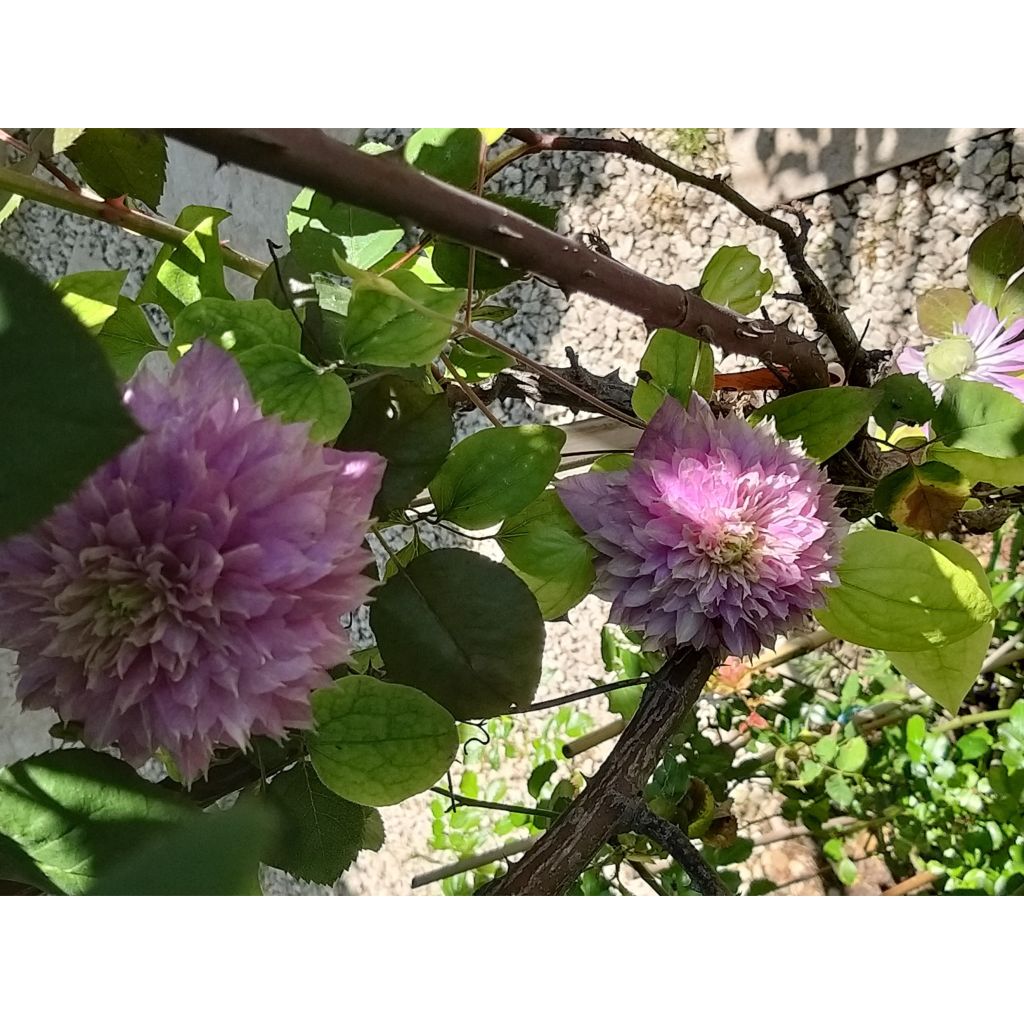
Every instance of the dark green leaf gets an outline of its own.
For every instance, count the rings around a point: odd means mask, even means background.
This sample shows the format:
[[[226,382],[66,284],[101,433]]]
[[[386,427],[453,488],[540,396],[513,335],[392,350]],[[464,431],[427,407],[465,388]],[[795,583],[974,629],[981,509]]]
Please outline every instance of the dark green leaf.
[[[559,465],[561,449],[565,442],[565,433],[553,426],[526,425],[488,428],[469,436],[454,447],[429,488],[437,512],[442,519],[470,529],[481,529],[494,524],[523,509],[544,490]]]
[[[211,811],[197,815],[159,835],[137,850],[131,849],[123,861],[99,876],[89,895],[211,896],[260,895],[258,868],[276,841],[276,821],[264,808],[244,802],[229,811]]]
[[[373,507],[375,515],[381,517],[397,509],[403,508],[430,483],[449,451],[453,431],[450,407],[444,394],[429,394],[416,382],[391,375],[352,388],[353,406],[350,418],[335,446],[346,451],[376,451],[388,460],[383,482]]]
[[[744,246],[726,246],[721,247],[712,257],[702,275],[699,288],[702,297],[713,303],[730,308],[743,315],[751,314],[763,304],[765,295],[771,290],[773,279],[770,271],[761,269],[760,258]]]
[[[517,310],[513,307],[501,305],[482,305],[474,308],[472,312],[472,317],[473,321],[477,321],[502,322],[517,314]]]
[[[360,804],[376,806],[393,805],[429,788],[450,767],[458,747],[458,731],[451,714],[424,693],[410,686],[382,682],[367,676],[346,676],[332,688],[315,692],[312,701],[317,730],[307,738],[312,764],[325,785],[336,794]]]
[[[204,298],[185,307],[174,320],[174,335],[172,347],[176,356],[181,356],[196,339],[205,338],[236,354],[261,345],[279,345],[298,351],[300,345],[301,331],[298,323],[292,313],[278,308],[266,299],[248,301],[214,298]]]
[[[507,518],[496,538],[510,564],[534,593],[545,619],[557,619],[577,604],[589,593],[595,578],[593,563],[594,551],[582,537],[582,533],[554,491],[545,491],[517,515]]]
[[[839,571],[840,586],[826,590],[827,607],[814,613],[825,628],[854,644],[886,650],[902,649],[916,652],[950,644],[975,632],[995,615],[993,606],[972,572],[960,566],[932,546],[905,535],[868,528],[853,533],[846,539]]]
[[[408,139],[404,147],[405,160],[419,170],[464,189],[469,189],[475,185],[482,152],[483,139],[479,130],[475,128],[421,128]]]
[[[0,878],[24,882],[51,893],[81,894],[141,845],[174,824],[191,820],[197,814],[190,805],[166,790],[142,779],[128,764],[110,756],[83,749],[64,749],[32,757],[0,769]]]
[[[337,202],[307,187],[301,191],[294,201],[287,217],[287,229],[290,236],[292,254],[307,270],[337,273],[336,254],[359,269],[368,269],[389,253],[404,235],[403,228],[389,217],[342,202]]]
[[[400,297],[379,290],[371,284],[357,283],[354,288],[348,312],[348,327],[345,338],[347,359],[353,363],[398,367],[426,365],[440,353],[452,329],[452,321],[462,302],[464,292],[427,285],[410,269],[389,272],[387,279],[420,306],[430,310],[434,315],[429,316]]]
[[[978,301],[995,309],[1000,306],[1009,279],[1024,266],[1024,224],[1019,216],[1011,215],[998,220],[983,231],[973,242],[968,253],[967,277],[971,290]],[[999,316],[1007,315],[1003,308],[998,308]],[[1012,299],[1010,305],[1017,305]]]
[[[514,365],[514,359],[471,337],[464,337],[451,346],[448,355],[450,361],[453,365],[459,378],[470,383],[476,383],[490,378],[505,369]]]
[[[24,531],[66,499],[83,480],[138,436],[139,430],[126,411],[108,363],[94,339],[45,283],[11,259],[0,255],[0,434],[4,447],[3,471],[0,475],[0,539]]]
[[[279,832],[279,840],[266,862],[304,880],[330,886],[353,863],[360,852],[376,843],[376,820],[367,834],[370,809],[342,798],[326,787],[304,760],[289,770],[278,774],[265,790],[264,798],[276,811],[282,826]]]
[[[640,363],[640,369],[643,373],[638,381],[632,397],[633,409],[641,419],[648,421],[659,408],[666,394],[674,396],[685,408],[694,389],[708,397],[714,373],[713,353],[707,344],[667,328],[662,328],[652,334]],[[643,374],[650,377],[645,381]]]
[[[853,386],[805,391],[774,400],[756,411],[750,418],[753,423],[768,417],[774,417],[777,433],[785,439],[801,439],[808,454],[822,462],[846,446],[871,415],[881,398],[880,392]]]
[[[469,288],[470,251],[467,247],[441,239],[434,245],[431,259],[433,267],[441,279],[449,285],[462,289]],[[474,265],[473,286],[474,292],[499,290],[526,275],[526,270],[508,265],[495,257],[477,250]],[[517,196],[486,194],[485,198],[513,212],[528,218],[551,230],[556,229],[558,212],[556,208]],[[483,319],[475,315],[473,319]]]
[[[377,592],[370,610],[370,622],[389,676],[419,687],[461,719],[488,718],[530,703],[539,681],[545,627],[531,591],[508,569],[474,553],[459,549],[433,550],[412,561],[406,569],[386,582]]]
[[[389,579],[407,565],[415,558],[431,549],[422,542],[417,532],[408,543],[394,553],[394,556],[389,558],[383,569],[382,581]]]
[[[177,226],[190,232],[178,245],[167,244],[162,247],[143,283],[136,301],[140,304],[152,303],[161,306],[171,318],[176,317],[183,307],[204,298],[233,298],[224,283],[223,257],[218,234],[218,224],[230,215],[222,209],[199,206],[188,206],[183,209],[176,222]]]
[[[528,780],[527,787],[528,793],[535,799],[539,799],[542,789],[556,771],[558,766],[555,761],[550,760],[544,762],[535,768],[531,773]]]
[[[273,260],[255,283],[252,296],[253,300],[266,299],[279,309],[287,311],[294,307],[300,309],[310,303],[315,303],[317,299],[313,276],[297,259],[291,251],[276,252],[276,266]],[[337,273],[337,266],[333,262],[330,269],[331,273]]]
[[[106,322],[97,338],[98,343],[119,380],[127,380],[136,370],[142,359],[151,352],[167,353],[167,348],[157,341],[144,310],[129,298],[121,297],[118,301],[116,311]]]
[[[935,412],[936,406],[935,400],[930,390],[918,376],[909,374],[895,374],[887,377],[874,386],[874,390],[880,393],[881,397],[873,412],[876,423],[887,433],[891,432],[897,423],[921,424],[927,422]]]
[[[67,151],[67,155],[77,167],[86,183],[104,198],[114,198],[126,195],[140,200],[155,210],[162,196],[166,177],[167,155],[166,141],[160,133],[150,130],[115,128],[90,128],[78,137]]]
[[[1011,458],[1024,455],[1024,403],[999,387],[982,382],[953,379],[946,382],[943,397],[932,420],[932,426],[937,439],[949,448],[962,449],[998,458]]]
[[[54,289],[65,305],[92,334],[99,334],[107,320],[116,312],[121,289],[127,276],[127,270],[109,270],[105,271],[88,271],[69,275],[55,282]]]
[[[309,422],[311,440],[322,443],[333,441],[347,421],[351,410],[351,397],[346,383],[333,372],[316,367],[298,352],[279,344],[264,344],[242,350],[236,358],[265,414],[278,415],[286,422]]]

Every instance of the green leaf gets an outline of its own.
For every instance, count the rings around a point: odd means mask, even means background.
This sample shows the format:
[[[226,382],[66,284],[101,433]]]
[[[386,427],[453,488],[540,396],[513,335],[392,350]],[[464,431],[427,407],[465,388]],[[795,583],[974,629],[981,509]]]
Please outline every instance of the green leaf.
[[[470,383],[477,383],[490,378],[516,363],[513,359],[474,338],[464,336],[451,346],[448,356],[459,378]]]
[[[866,741],[862,737],[857,736],[841,744],[834,764],[839,771],[854,773],[859,772],[866,762],[868,755],[868,749]]]
[[[998,458],[1013,458],[1024,455],[1024,403],[1006,391],[991,384],[960,379],[952,379],[946,382],[943,397],[932,420],[932,425],[936,438],[949,448],[963,449]]]
[[[822,763],[827,764],[831,763],[834,759],[838,751],[838,740],[833,736],[823,736],[814,745],[814,754]]]
[[[821,461],[829,458],[848,444],[871,415],[881,399],[880,392],[858,387],[833,388],[809,390],[774,400],[754,412],[750,418],[751,422],[758,422],[766,417],[773,417],[779,436],[788,439],[801,439],[808,454]]]
[[[1013,458],[995,458],[964,450],[948,448],[941,444],[937,443],[929,446],[928,451],[930,457],[953,467],[973,483],[984,482],[1003,487],[1024,485],[1024,455]]]
[[[382,582],[390,578],[411,562],[415,558],[431,549],[422,542],[418,533],[414,533],[413,537],[406,545],[394,552],[394,556],[389,558],[385,565],[381,578]]]
[[[382,517],[395,510],[403,508],[428,485],[444,461],[450,448],[453,430],[450,407],[444,394],[428,394],[417,382],[389,375],[354,388],[352,413],[336,444],[338,448],[348,451],[376,451],[387,459],[387,464],[382,485],[373,507],[375,516]]]
[[[899,525],[921,532],[941,533],[948,528],[953,516],[963,505],[970,493],[970,482],[955,468],[939,461],[927,461],[919,465],[909,464],[885,476],[875,488],[874,507]]]
[[[24,199],[23,195],[8,189],[0,188],[0,226],[4,223],[7,219],[17,211]],[[12,164],[6,169],[29,177],[35,169],[39,161],[39,153],[31,152]]]
[[[726,246],[718,249],[707,265],[702,275],[699,287],[701,296],[709,301],[729,308],[743,315],[751,314],[763,304],[765,295],[772,289],[773,277],[770,271],[761,269],[760,258],[744,246]]]
[[[917,298],[917,319],[922,332],[930,337],[943,338],[952,335],[955,329],[963,326],[972,305],[971,296],[962,290],[950,288],[937,288]]]
[[[897,421],[912,424],[921,424],[927,422],[935,412],[936,402],[928,386],[915,375],[907,374],[893,374],[878,382],[873,388],[881,397],[873,412],[876,423],[888,434],[894,429]]]
[[[177,226],[190,232],[178,245],[167,244],[162,247],[143,283],[136,301],[140,304],[152,303],[161,306],[172,319],[186,306],[203,298],[233,298],[223,282],[223,258],[218,233],[218,224],[230,215],[222,209],[199,206],[188,206],[183,209],[176,222]]]
[[[629,469],[633,462],[633,455],[628,453],[611,453],[600,457],[592,463],[590,472],[617,472]]]
[[[492,525],[523,509],[543,492],[558,466],[566,434],[553,426],[524,425],[512,427],[492,427],[472,434],[454,447],[430,486],[430,493],[440,518],[468,529],[481,529]]]
[[[266,863],[286,871],[298,878],[325,885],[332,885],[344,871],[348,869],[361,851],[376,841],[376,821],[368,831],[369,808],[342,798],[326,787],[312,769],[304,761],[275,777],[261,796],[276,811],[281,824],[279,841],[269,854]]]
[[[156,209],[162,196],[166,177],[167,159],[166,141],[160,133],[150,130],[115,128],[90,128],[74,140],[67,153],[88,185],[105,198],[114,198],[127,195],[142,201],[152,209]]]
[[[49,148],[49,155],[58,155],[72,145],[78,138],[84,134],[85,129],[81,128],[55,128],[48,131],[51,133],[51,142]]]
[[[851,886],[857,881],[858,875],[858,870],[855,863],[848,858],[844,857],[838,864],[836,868],[836,874],[838,879],[842,885],[847,887]]]
[[[313,766],[326,786],[341,797],[363,805],[382,806],[395,804],[429,788],[450,767],[458,747],[458,731],[452,716],[429,696],[409,686],[382,682],[367,676],[347,676],[333,688],[315,692],[312,699],[316,730],[307,740]]]
[[[427,285],[411,270],[398,270],[389,273],[387,279],[420,306],[432,311],[434,315],[428,316],[401,298],[381,291],[369,283],[356,282],[348,312],[348,328],[345,339],[346,356],[350,362],[384,366],[415,366],[428,364],[440,353],[452,329],[452,321],[464,298],[464,292]]]
[[[311,441],[322,443],[333,441],[347,421],[351,410],[351,397],[346,383],[332,372],[316,367],[298,352],[279,344],[264,344],[242,350],[236,357],[264,413],[268,415],[278,415],[286,422],[309,422]]]
[[[405,681],[425,691],[460,719],[489,718],[530,703],[539,683],[544,634],[543,620],[531,592],[510,570],[475,553],[460,549],[441,549],[419,556],[377,590],[370,608],[370,623],[389,675]]]
[[[968,252],[967,276],[971,290],[978,301],[995,309],[1000,306],[1009,279],[1024,266],[1024,225],[1019,216],[1011,215],[999,219],[983,231],[973,242]],[[999,316],[1006,315],[1000,307]]]
[[[109,270],[105,271],[88,271],[69,275],[57,281],[53,286],[55,292],[60,295],[64,304],[92,334],[99,334],[107,320],[116,312],[121,289],[127,276],[128,270]]]
[[[207,896],[260,895],[259,865],[276,840],[276,821],[264,808],[245,802],[227,811],[211,811],[197,815],[159,835],[137,850],[132,849],[123,862],[102,873],[88,894],[96,896],[128,895],[135,896]]]
[[[69,748],[42,754],[0,769],[0,878],[23,882],[51,893],[81,894],[142,844],[160,834],[167,826],[190,820],[197,814],[190,805],[165,789],[142,779],[126,762],[93,751]]]
[[[920,763],[923,758],[923,745],[927,732],[927,726],[923,716],[915,714],[908,719],[905,728],[905,744],[908,755],[913,763]]]
[[[711,390],[700,386],[713,380],[714,368],[712,351],[707,344],[667,328],[654,331],[640,363],[640,370],[650,376],[646,381],[642,373],[632,396],[632,408],[641,419],[649,421],[660,406],[666,394],[673,396],[685,407],[694,388],[707,397]]]
[[[404,154],[406,161],[421,171],[463,189],[469,189],[475,185],[482,151],[483,137],[477,128],[422,128],[415,132],[405,143]]]
[[[826,591],[827,607],[814,613],[824,627],[849,642],[877,649],[921,651],[950,644],[972,634],[994,616],[992,604],[970,570],[960,567],[934,547],[905,535],[868,528],[852,533],[845,542],[842,562],[837,570],[841,585]]]
[[[475,307],[472,311],[472,321],[504,322],[517,314],[517,310],[515,308],[503,305],[482,305]]]
[[[527,786],[528,793],[535,799],[540,799],[540,795],[544,786],[551,778],[557,770],[558,766],[556,761],[548,760],[536,767],[531,773],[528,779]]]
[[[302,330],[291,312],[280,309],[267,299],[245,301],[217,298],[204,298],[185,307],[175,318],[172,348],[175,356],[181,356],[198,338],[205,338],[236,354],[263,345],[277,345],[299,351]]]
[[[0,254],[0,435],[4,446],[3,471],[0,475],[0,539],[26,530],[69,496],[87,476],[136,438],[141,433],[123,405],[114,377],[97,343],[46,284],[16,262]]]
[[[327,196],[307,188],[301,191],[293,202],[287,218],[287,229],[291,239],[291,250],[297,260],[309,271],[337,272],[336,254],[359,269],[368,269],[389,253],[404,235],[404,229],[389,217],[342,202],[336,202]]]
[[[439,240],[433,247],[431,262],[440,279],[454,287],[465,289],[469,284],[470,251],[467,247],[445,240]],[[477,250],[474,265],[473,286],[474,292],[498,290],[525,276],[526,270],[503,263],[500,259]],[[558,210],[554,207],[520,197],[485,193],[484,198],[552,230],[557,227]]]
[[[852,804],[854,797],[853,791],[849,784],[842,775],[832,774],[827,779],[825,785],[826,792],[833,803],[841,809],[845,809]]]
[[[976,760],[984,756],[991,748],[993,744],[993,737],[985,728],[977,728],[972,731],[961,736],[956,743],[957,749],[963,760]]]
[[[97,338],[98,343],[118,379],[126,380],[133,375],[142,359],[151,352],[167,353],[167,348],[157,341],[144,310],[129,298],[120,297],[114,313],[105,323]]]
[[[952,643],[935,649],[913,652],[885,651],[896,669],[951,712],[955,712],[976,680],[988,651],[993,633],[993,623],[990,619],[968,636]],[[961,568],[971,573],[986,597],[991,598],[991,587],[986,572],[974,555],[961,545],[949,540],[928,541],[930,546]]]
[[[594,552],[554,491],[545,491],[518,514],[507,518],[496,538],[511,566],[531,589],[545,619],[557,619],[581,601],[589,593],[595,578],[593,563]]]

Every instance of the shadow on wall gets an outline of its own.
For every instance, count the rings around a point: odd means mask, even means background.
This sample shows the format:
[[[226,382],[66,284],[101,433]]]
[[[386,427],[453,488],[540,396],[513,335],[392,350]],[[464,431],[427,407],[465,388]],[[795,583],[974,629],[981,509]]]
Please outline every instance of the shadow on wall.
[[[783,202],[837,188],[857,179],[924,158],[966,140],[991,135],[1003,129],[985,128],[739,128],[730,130],[727,144],[733,169],[733,183],[747,197],[762,205]]]

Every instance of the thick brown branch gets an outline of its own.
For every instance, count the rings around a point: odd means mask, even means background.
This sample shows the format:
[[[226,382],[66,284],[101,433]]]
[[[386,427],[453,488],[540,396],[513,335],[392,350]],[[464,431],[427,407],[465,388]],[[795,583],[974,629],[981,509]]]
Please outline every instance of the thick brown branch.
[[[620,155],[664,172],[680,183],[704,189],[727,201],[755,223],[776,234],[801,292],[801,297],[814,317],[819,328],[832,343],[843,364],[852,383],[864,383],[860,374],[861,351],[859,340],[841,306],[807,261],[805,253],[806,237],[783,219],[773,216],[750,202],[722,179],[698,174],[669,161],[635,139],[580,138],[541,133],[531,129],[509,129],[508,134],[526,144],[519,155],[547,151],[599,152]]]
[[[584,870],[602,846],[614,835],[631,829],[642,791],[663,747],[681,719],[698,698],[715,662],[709,654],[686,648],[674,653],[648,684],[642,704],[624,731],[621,739],[584,790],[527,854],[488,890],[488,895],[554,895],[563,893]]]
[[[496,256],[561,286],[567,292],[584,292],[640,316],[648,328],[669,327],[718,345],[723,351],[750,356],[791,369],[798,384],[807,388],[827,385],[827,368],[814,343],[781,325],[740,316],[673,285],[654,280],[507,209],[420,173],[399,159],[368,156],[313,129],[167,129],[168,134],[218,157],[301,185],[310,186],[331,197],[414,223],[437,235],[450,238]]]

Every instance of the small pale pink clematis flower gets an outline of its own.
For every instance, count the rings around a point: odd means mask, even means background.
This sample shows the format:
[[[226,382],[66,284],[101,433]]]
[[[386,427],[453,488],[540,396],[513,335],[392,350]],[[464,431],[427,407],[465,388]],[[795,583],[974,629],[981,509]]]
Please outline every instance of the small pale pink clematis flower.
[[[125,402],[146,433],[98,471],[33,531],[0,544],[0,645],[18,651],[19,697],[27,708],[53,708],[64,722],[81,723],[85,742],[96,749],[116,744],[125,758],[139,764],[162,747],[174,758],[184,778],[191,781],[207,769],[215,746],[246,747],[251,736],[282,737],[287,730],[311,726],[310,692],[331,682],[326,670],[347,658],[350,643],[341,619],[364,601],[373,582],[362,572],[372,558],[363,543],[385,462],[375,453],[345,453],[310,443],[307,427],[262,415],[234,358],[209,343],[198,343],[167,375],[142,367],[126,389]]]
[[[562,481],[557,488],[563,501],[597,551],[597,593],[611,601],[610,620],[644,633],[646,647],[665,650],[684,643],[738,656],[752,655],[824,603],[824,589],[839,582],[834,572],[846,527],[833,503],[838,488],[828,483],[821,469],[792,442],[780,440],[768,422],[752,426],[737,417],[717,419],[702,398],[694,394],[687,409],[668,397],[645,429],[630,469],[609,473],[589,472]]]
[[[962,323],[955,326],[950,336],[940,339],[931,339],[925,349],[904,348],[895,361],[902,373],[917,375],[931,390],[937,400],[942,398],[946,381],[957,378],[994,384],[1024,401],[1024,379],[1013,375],[1024,370],[1024,319],[1019,319],[1009,325],[1000,320],[996,312],[985,304],[975,303]]]

